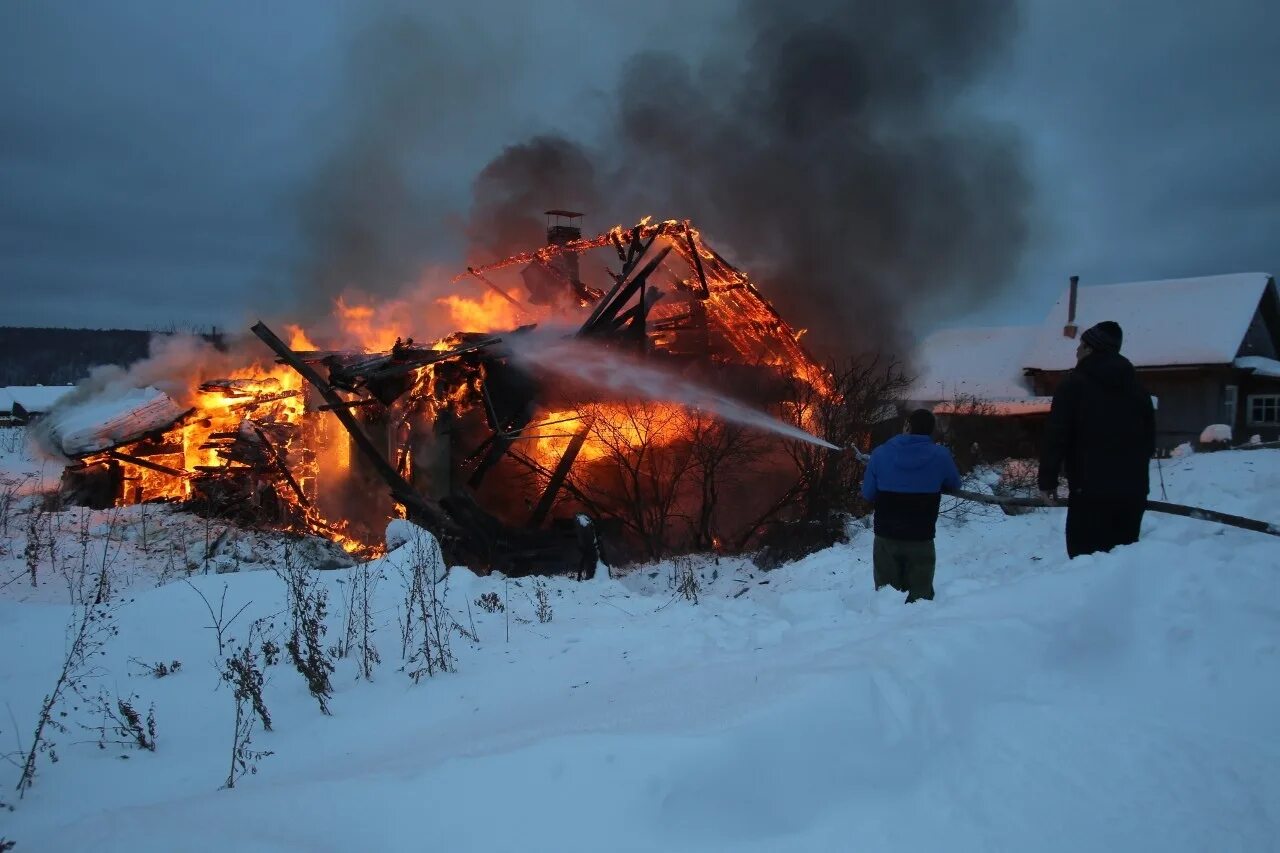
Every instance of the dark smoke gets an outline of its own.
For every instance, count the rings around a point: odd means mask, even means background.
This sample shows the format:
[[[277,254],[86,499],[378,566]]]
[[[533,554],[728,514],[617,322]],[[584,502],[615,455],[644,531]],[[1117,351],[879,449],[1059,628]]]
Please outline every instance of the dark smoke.
[[[583,211],[599,211],[601,206],[594,165],[588,154],[576,144],[558,137],[538,136],[522,144],[509,147],[483,169],[473,185],[474,201],[467,233],[470,245],[469,262],[480,263],[496,260],[538,245],[545,241],[545,223],[541,212],[550,207]]]
[[[350,7],[352,36],[337,88],[329,95],[327,112],[317,119],[317,137],[329,140],[329,153],[310,176],[295,205],[304,248],[295,287],[303,320],[329,313],[333,298],[349,290],[382,295],[397,294],[417,283],[426,264],[455,248],[458,229],[447,212],[456,208],[466,184],[453,191],[438,165],[456,155],[460,140],[477,119],[495,111],[489,100],[504,87],[507,70],[478,51],[460,49],[468,41],[465,23],[455,20],[453,30],[436,21],[442,14],[413,4],[382,0]]]
[[[810,341],[825,349],[896,344],[910,311],[946,304],[968,306],[992,295],[1011,278],[1028,238],[1031,188],[1019,139],[1014,130],[985,121],[967,98],[1005,52],[1018,28],[1015,0],[903,0],[824,0],[796,5],[747,0],[719,38],[724,48],[696,68],[674,53],[648,53],[631,60],[616,91],[617,113],[602,137],[602,155],[595,170],[607,199],[598,210],[626,218],[647,214],[692,218],[712,244],[753,274],[787,317],[811,329]],[[486,169],[478,182],[472,233],[483,234],[486,222],[537,239],[520,217],[555,202],[554,190],[566,164],[578,161],[583,149],[567,141],[542,138],[510,150]]]

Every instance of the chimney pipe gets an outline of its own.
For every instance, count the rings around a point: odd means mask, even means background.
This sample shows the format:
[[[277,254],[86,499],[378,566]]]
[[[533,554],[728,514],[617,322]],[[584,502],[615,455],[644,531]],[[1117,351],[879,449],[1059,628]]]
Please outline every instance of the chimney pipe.
[[[1079,276],[1074,275],[1070,277],[1069,300],[1067,324],[1064,327],[1063,333],[1066,338],[1075,339],[1078,332],[1078,327],[1075,322],[1077,305]]]

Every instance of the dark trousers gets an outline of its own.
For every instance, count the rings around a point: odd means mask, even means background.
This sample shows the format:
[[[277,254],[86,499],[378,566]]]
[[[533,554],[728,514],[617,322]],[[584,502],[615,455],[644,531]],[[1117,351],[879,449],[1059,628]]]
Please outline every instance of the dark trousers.
[[[932,600],[934,596],[933,580],[935,572],[936,554],[933,540],[917,541],[898,540],[875,536],[873,554],[875,589],[888,585],[899,591],[909,593],[905,602],[910,603],[920,599]]]
[[[1066,525],[1067,552],[1070,558],[1098,552],[1107,552],[1117,546],[1135,543],[1139,539],[1141,523],[1145,510],[1145,498],[1082,497],[1074,495],[1069,498]]]

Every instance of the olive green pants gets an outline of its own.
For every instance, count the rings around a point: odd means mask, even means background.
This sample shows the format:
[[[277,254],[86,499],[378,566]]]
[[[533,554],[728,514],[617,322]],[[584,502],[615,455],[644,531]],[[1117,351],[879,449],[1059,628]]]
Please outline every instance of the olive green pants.
[[[873,553],[875,586],[877,590],[887,585],[907,594],[906,602],[910,603],[920,599],[932,600],[934,596],[933,580],[935,571],[936,555],[934,541],[904,541],[875,536]]]

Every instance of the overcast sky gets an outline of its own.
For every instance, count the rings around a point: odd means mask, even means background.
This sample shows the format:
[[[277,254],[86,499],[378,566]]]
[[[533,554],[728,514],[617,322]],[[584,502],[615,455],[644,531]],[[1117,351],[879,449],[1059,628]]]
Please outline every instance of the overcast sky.
[[[6,295],[0,325],[118,326],[227,325],[289,309],[299,298],[300,267],[313,260],[307,204],[329,187],[333,155],[410,98],[412,144],[402,154],[413,179],[424,256],[443,261],[458,252],[475,173],[504,148],[540,131],[588,137],[609,109],[612,87],[626,58],[655,46],[695,57],[734,3],[484,2],[395,18],[371,3],[7,3],[0,7],[0,284]],[[972,98],[982,111],[1019,129],[1029,157],[1036,206],[1031,244],[1015,277],[987,303],[942,319],[949,323],[1038,321],[1073,272],[1089,283],[1280,268],[1280,3],[1026,2],[1012,50]],[[403,36],[421,58],[409,79],[388,79],[386,103],[378,100],[380,42],[360,40],[379,19],[413,23]],[[352,63],[365,67],[360,85],[352,85]]]

